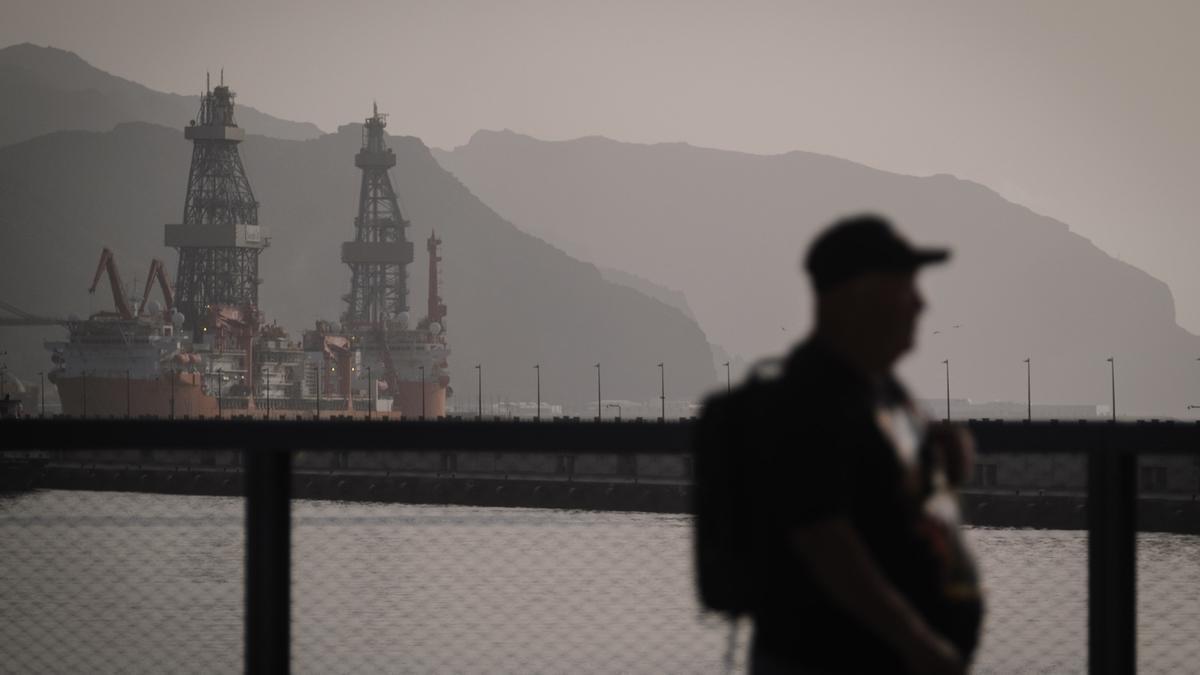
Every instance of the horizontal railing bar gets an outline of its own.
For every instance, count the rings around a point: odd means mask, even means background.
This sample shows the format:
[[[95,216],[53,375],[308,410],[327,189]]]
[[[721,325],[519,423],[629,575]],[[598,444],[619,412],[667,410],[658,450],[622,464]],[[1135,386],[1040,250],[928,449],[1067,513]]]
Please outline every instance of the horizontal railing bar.
[[[1200,454],[1200,423],[1150,422],[1044,422],[978,421],[972,420],[967,423],[981,451],[987,453],[1018,453],[1057,454],[1067,452],[1082,453],[1111,452],[1140,454]]]
[[[625,452],[643,454],[678,454],[690,451],[691,423],[628,422],[616,423],[576,422],[497,422],[431,421],[373,422],[330,420],[281,421],[262,420],[6,420],[0,424],[0,449],[102,450],[107,449],[244,449],[253,452],[277,452],[281,450],[452,450],[462,452],[522,451],[527,452]]]
[[[520,421],[476,421],[232,420],[58,419],[3,420],[0,424],[0,448],[30,450],[177,449],[216,450],[243,449],[255,452],[276,452],[282,450],[451,450],[461,452],[509,451],[559,453],[683,454],[691,451],[692,420],[666,422]],[[1103,450],[1139,454],[1200,453],[1200,423],[1035,422],[967,421],[982,453],[1081,454]],[[805,450],[805,429],[796,428],[794,445]]]

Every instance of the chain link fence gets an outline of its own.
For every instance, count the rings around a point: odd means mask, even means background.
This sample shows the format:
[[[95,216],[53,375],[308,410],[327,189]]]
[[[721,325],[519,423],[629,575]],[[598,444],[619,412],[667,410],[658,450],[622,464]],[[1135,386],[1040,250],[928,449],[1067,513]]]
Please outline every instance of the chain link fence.
[[[721,672],[728,628],[717,616],[702,615],[694,597],[691,573],[691,518],[682,515],[435,506],[300,503],[294,508],[294,557],[293,658],[297,669],[309,672],[514,673],[683,673]]]
[[[1140,531],[1137,542],[1137,652],[1139,673],[1193,673],[1200,670],[1200,605],[1200,536]]]
[[[0,497],[0,673],[219,673],[240,671],[243,659],[244,569],[244,502],[240,498],[73,490],[39,490]]]
[[[673,508],[686,493],[687,461],[681,456],[640,456],[635,460],[556,453],[475,453],[448,460],[445,452],[307,453],[297,456],[293,472],[291,654],[293,670],[302,673],[745,673],[750,630],[746,621],[735,626],[699,608],[692,569],[692,517]],[[244,499],[237,497],[239,461],[232,453],[179,467],[180,456],[137,457],[141,465],[120,454],[84,461],[71,457],[48,464],[72,467],[70,482],[0,495],[0,672],[239,672],[244,656]],[[977,556],[987,591],[987,615],[973,673],[1080,673],[1088,671],[1088,534],[1084,530],[990,527],[969,527],[965,534]],[[1193,672],[1200,655],[1200,536],[1144,532],[1138,538],[1138,664],[1140,673]],[[162,469],[182,492],[225,492],[227,496],[84,490],[131,480],[163,485]],[[999,481],[976,489],[987,508],[1013,508],[1008,486]],[[1050,488],[1023,492],[1025,509],[1041,509]]]

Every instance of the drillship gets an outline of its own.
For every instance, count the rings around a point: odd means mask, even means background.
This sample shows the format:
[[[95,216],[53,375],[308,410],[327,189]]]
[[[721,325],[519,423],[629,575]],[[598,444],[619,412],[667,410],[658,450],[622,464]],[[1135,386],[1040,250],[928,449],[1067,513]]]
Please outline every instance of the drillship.
[[[142,298],[127,298],[112,251],[104,250],[90,289],[92,293],[107,270],[115,310],[68,323],[69,340],[46,343],[55,366],[48,376],[58,386],[64,414],[71,416],[202,417],[250,415],[254,416],[443,417],[449,384],[444,304],[439,287],[440,240],[433,234],[428,238],[429,268],[428,316],[409,327],[406,278],[413,247],[403,234],[409,223],[401,215],[387,172],[395,163],[394,153],[384,145],[384,117],[376,111],[364,124],[363,147],[355,159],[363,174],[355,241],[343,244],[342,259],[351,269],[351,291],[342,325],[321,320],[294,341],[285,330],[265,320],[258,306],[258,256],[271,243],[267,229],[258,224],[256,202],[237,150],[245,132],[234,123],[233,92],[222,83],[205,89],[199,115],[183,132],[194,145],[182,223],[165,225],[165,244],[179,250],[178,287],[173,291],[160,261],[153,261]],[[155,281],[162,289],[164,305],[148,299]]]

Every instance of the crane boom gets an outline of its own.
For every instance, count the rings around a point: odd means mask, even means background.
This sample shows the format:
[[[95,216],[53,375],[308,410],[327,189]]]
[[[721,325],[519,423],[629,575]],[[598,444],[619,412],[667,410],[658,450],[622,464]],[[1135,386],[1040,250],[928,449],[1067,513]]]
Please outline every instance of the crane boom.
[[[115,307],[121,318],[126,319],[132,319],[134,315],[132,309],[124,295],[124,288],[116,264],[114,255],[111,249],[105,247],[102,251],[98,265],[91,285],[88,290],[89,293],[94,293],[103,273],[107,270]]]
[[[143,294],[138,310],[139,315],[144,311],[149,295],[155,281],[157,281],[163,295],[165,304],[165,310],[169,312],[174,308],[174,295],[166,276],[165,267],[162,261],[158,259],[152,259]]]
[[[67,319],[62,319],[47,317],[4,318],[0,316],[0,327],[17,326],[41,326],[66,325],[70,323]]]
[[[0,317],[0,326],[34,326],[57,325],[66,325],[70,322],[64,318],[45,317],[33,315],[7,302],[0,300],[0,309],[15,316],[13,317]]]

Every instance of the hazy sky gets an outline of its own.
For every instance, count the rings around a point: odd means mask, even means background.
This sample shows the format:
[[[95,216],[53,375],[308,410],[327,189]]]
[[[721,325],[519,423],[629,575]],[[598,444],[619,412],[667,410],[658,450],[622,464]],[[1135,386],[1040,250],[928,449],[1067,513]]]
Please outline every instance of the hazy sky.
[[[761,154],[810,149],[905,173],[950,173],[978,181],[1035,210],[1061,219],[1108,251],[1171,284],[1181,324],[1200,334],[1200,220],[1196,215],[1200,170],[1199,2],[1051,2],[652,2],[648,0],[457,2],[253,0],[163,1],[4,0],[0,45],[27,41],[71,50],[103,69],[165,91],[199,92],[207,69],[224,68],[241,101],[282,117],[313,121],[326,130],[366,116],[373,98],[392,115],[392,132],[419,136],[432,146],[454,147],[480,128],[507,128],[550,140],[595,134],[639,142],[676,141]]]

